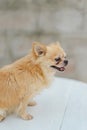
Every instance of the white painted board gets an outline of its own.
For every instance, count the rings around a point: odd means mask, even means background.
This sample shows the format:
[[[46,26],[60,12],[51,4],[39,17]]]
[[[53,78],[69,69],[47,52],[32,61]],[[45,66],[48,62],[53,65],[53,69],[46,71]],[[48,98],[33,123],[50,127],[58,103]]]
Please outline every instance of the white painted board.
[[[69,100],[67,104],[67,108],[65,112],[63,121],[62,126],[60,130],[87,130],[87,85],[80,82],[76,82],[76,83],[73,82],[72,88],[72,92],[69,98]]]
[[[53,83],[49,88],[49,89],[44,90],[40,95],[36,96],[35,101],[36,99],[37,105],[38,106],[32,107],[28,107],[28,112],[34,116],[34,119],[29,121],[26,121],[19,118],[14,115],[11,115],[7,117],[4,121],[0,123],[0,130],[38,130],[84,130],[86,129],[77,129],[79,127],[82,126],[82,128],[87,128],[87,125],[84,127],[84,123],[82,123],[81,125],[82,120],[85,121],[86,124],[87,116],[84,117],[82,113],[82,111],[84,111],[84,115],[86,115],[87,108],[87,106],[85,103],[84,99],[85,99],[87,91],[87,85],[82,84],[84,83],[79,83],[79,82],[67,79],[59,78],[55,78],[54,82]],[[74,114],[73,115],[73,110],[76,111],[77,111],[77,105],[76,105],[78,102],[82,104],[81,111],[79,108],[79,112]],[[70,125],[71,126],[76,124],[71,123],[74,122],[79,121],[77,123],[77,127],[74,126],[73,128],[74,129],[70,129]],[[77,118],[80,113],[82,118],[83,119],[80,118],[77,120]],[[85,92],[85,97],[83,98],[82,98],[84,94]],[[69,119],[71,113],[72,117]],[[74,89],[75,88],[77,89]],[[81,92],[78,92],[79,91]],[[76,103],[73,103],[74,102]],[[72,105],[73,104],[75,105]],[[69,124],[68,122],[69,121]],[[79,126],[78,125],[79,123]]]

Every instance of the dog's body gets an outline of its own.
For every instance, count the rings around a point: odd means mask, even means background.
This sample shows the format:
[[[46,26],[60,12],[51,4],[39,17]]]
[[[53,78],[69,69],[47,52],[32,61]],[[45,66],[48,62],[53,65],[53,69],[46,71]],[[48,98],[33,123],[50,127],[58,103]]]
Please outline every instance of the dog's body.
[[[0,121],[4,119],[8,113],[12,112],[16,112],[21,118],[26,119],[31,119],[32,117],[31,115],[26,113],[26,108],[30,101],[30,105],[34,105],[30,100],[43,89],[49,86],[50,82],[51,82],[53,77],[55,73],[54,60],[53,58],[57,55],[58,57],[58,53],[62,55],[64,58],[65,54],[62,48],[58,45],[51,45],[47,47],[44,45],[38,43],[34,43],[36,44],[33,44],[33,48],[30,54],[19,60],[10,65],[4,67],[0,69]],[[56,52],[58,49],[59,48],[59,52]],[[57,48],[56,46],[57,46],[59,47]],[[62,66],[61,68],[63,68]],[[62,69],[61,70],[62,72]]]

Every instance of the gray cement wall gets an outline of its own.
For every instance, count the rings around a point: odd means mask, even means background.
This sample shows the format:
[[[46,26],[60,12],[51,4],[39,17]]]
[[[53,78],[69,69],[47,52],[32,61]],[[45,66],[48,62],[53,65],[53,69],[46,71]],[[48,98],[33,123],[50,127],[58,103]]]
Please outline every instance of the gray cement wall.
[[[87,0],[0,0],[0,67],[1,67],[12,62],[28,53],[29,49],[30,48],[33,41],[40,41],[44,43],[49,43],[55,41],[60,41],[62,45],[66,51],[68,55],[69,61],[69,65],[66,71],[63,73],[58,72],[57,76],[72,78],[87,82]]]

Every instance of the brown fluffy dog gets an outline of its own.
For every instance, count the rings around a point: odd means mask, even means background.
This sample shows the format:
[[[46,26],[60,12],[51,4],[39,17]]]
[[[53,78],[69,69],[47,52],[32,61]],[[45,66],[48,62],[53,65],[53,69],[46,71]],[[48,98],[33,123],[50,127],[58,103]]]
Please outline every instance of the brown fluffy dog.
[[[47,87],[52,80],[53,77],[56,71],[56,70],[63,71],[64,71],[65,68],[63,68],[67,65],[68,61],[66,59],[65,61],[66,55],[64,51],[58,43],[55,43],[48,46],[35,42],[37,43],[33,43],[32,48],[32,49],[30,52],[30,54],[15,62],[14,63],[4,67],[0,69],[0,121],[1,121],[5,118],[8,113],[15,112],[22,118],[28,120],[28,119],[32,119],[32,116],[26,112],[26,109],[27,105],[34,105],[34,102],[30,102],[31,99],[43,89]]]

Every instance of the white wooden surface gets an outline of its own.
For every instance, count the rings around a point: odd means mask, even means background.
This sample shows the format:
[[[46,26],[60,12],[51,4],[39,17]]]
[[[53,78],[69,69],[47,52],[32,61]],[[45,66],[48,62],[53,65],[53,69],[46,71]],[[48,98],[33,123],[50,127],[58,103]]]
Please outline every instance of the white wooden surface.
[[[37,101],[37,106],[33,107],[30,107],[26,110],[30,111],[28,112],[34,116],[34,119],[29,121],[26,121],[19,118],[14,115],[11,115],[7,117],[4,121],[0,123],[0,130],[87,130],[87,84],[86,84],[72,80],[60,78],[55,78],[55,79],[52,85],[49,89],[45,90],[39,95],[34,99]]]

